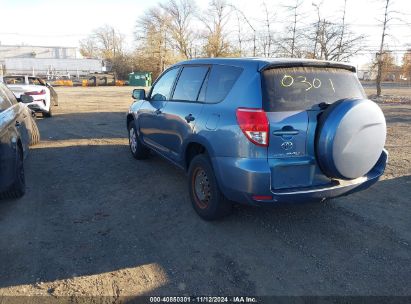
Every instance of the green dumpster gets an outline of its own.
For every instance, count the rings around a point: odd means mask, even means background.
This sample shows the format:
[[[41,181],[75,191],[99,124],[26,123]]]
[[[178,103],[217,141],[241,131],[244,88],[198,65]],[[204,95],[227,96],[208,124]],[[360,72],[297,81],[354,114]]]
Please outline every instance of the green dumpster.
[[[138,86],[147,87],[151,86],[152,82],[152,73],[150,72],[134,72],[129,74],[129,85],[132,86]]]

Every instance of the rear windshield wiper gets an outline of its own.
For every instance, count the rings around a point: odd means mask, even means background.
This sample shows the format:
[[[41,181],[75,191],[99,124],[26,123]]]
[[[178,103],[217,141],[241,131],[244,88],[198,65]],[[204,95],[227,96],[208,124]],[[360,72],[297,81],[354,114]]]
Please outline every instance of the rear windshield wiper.
[[[322,102],[317,105],[322,109],[322,110],[328,108],[331,104],[326,102]]]

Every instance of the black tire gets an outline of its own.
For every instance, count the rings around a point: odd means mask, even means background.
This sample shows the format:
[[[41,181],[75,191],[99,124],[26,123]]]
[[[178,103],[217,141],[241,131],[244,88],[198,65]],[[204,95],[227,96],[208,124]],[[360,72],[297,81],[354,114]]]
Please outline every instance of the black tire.
[[[44,118],[48,118],[52,117],[52,106],[50,103],[49,111],[47,112],[43,112],[42,115]]]
[[[190,164],[188,174],[188,182],[190,198],[194,209],[201,218],[208,221],[219,219],[228,215],[232,212],[232,203],[225,198],[219,187],[210,161],[206,154],[199,154],[193,158]]]
[[[52,98],[52,102],[54,106],[59,106],[58,97],[59,96],[56,96]]]
[[[9,190],[3,193],[2,196],[4,198],[16,199],[22,197],[25,193],[26,186],[25,184],[24,163],[23,157],[23,153],[22,149],[18,146],[16,165],[15,179],[13,183],[10,187]]]
[[[146,159],[148,158],[150,151],[141,141],[138,135],[137,130],[135,126],[134,121],[131,121],[128,126],[128,130],[129,144],[130,150],[134,158],[139,160]]]
[[[40,140],[40,133],[36,122],[34,118],[35,117],[31,117],[31,133],[30,146],[36,145]]]

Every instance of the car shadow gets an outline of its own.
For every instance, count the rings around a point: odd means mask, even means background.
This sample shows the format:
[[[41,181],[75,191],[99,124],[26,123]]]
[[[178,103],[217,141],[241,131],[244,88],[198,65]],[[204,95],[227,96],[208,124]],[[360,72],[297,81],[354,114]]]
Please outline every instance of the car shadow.
[[[167,279],[165,283],[142,293],[148,295],[192,294],[281,295],[319,295],[408,294],[410,289],[411,251],[409,246],[411,226],[409,222],[410,204],[392,191],[410,197],[410,175],[380,182],[362,193],[320,204],[284,204],[269,208],[236,207],[233,215],[220,221],[206,222],[200,219],[191,207],[184,173],[155,155],[144,161],[137,161],[132,158],[126,144],[113,145],[103,144],[90,146],[48,147],[33,149],[27,164],[27,193],[21,200],[0,203],[0,287],[10,287],[103,274],[112,274],[116,281],[126,270],[154,264],[159,266]],[[396,219],[401,224],[394,224],[388,219]],[[374,212],[375,205],[382,213]]]
[[[127,138],[126,117],[126,112],[86,112],[82,113],[58,114],[50,118],[42,118],[42,116],[38,114],[36,115],[42,141],[86,139],[103,138]]]

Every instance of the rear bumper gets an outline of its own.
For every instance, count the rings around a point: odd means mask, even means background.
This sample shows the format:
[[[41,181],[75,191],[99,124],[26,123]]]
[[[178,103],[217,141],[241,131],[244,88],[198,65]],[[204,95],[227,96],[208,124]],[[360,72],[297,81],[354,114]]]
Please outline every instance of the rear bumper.
[[[275,191],[271,188],[271,172],[267,160],[263,159],[243,159],[224,157],[213,158],[213,166],[215,170],[216,177],[219,183],[221,190],[227,198],[233,201],[254,205],[262,205],[285,202],[303,202],[316,201],[324,199],[347,195],[367,188],[376,183],[384,172],[388,158],[388,152],[384,150],[377,163],[371,171],[364,176],[350,181],[336,181],[326,186],[301,188],[283,189]],[[253,198],[254,195],[270,197],[271,199],[258,200]]]
[[[27,105],[29,109],[35,112],[48,112],[49,110],[47,106],[45,101],[43,100],[37,100]]]

